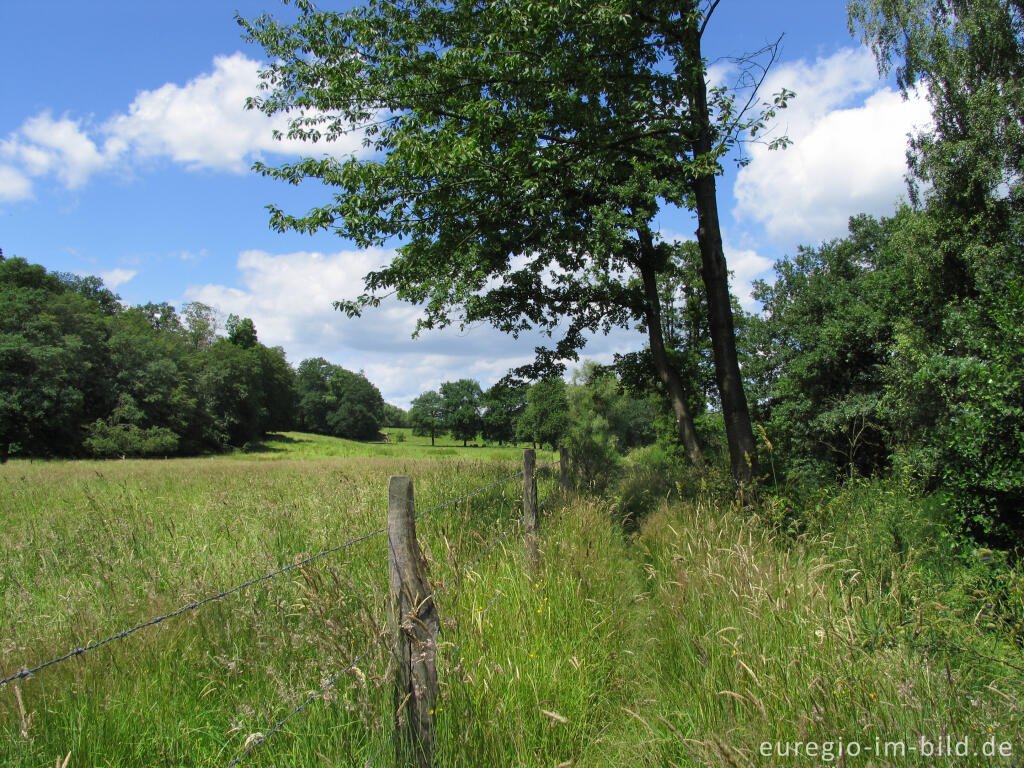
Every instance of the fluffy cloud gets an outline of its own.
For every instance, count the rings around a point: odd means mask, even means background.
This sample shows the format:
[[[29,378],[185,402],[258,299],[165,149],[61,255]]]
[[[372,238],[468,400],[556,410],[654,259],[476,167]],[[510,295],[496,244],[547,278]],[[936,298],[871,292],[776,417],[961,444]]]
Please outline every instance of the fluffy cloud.
[[[755,250],[735,248],[726,243],[724,248],[728,267],[732,273],[731,290],[738,298],[742,308],[748,312],[752,312],[759,308],[751,294],[753,280],[763,276],[773,265],[772,260],[760,255]]]
[[[917,94],[906,100],[889,88],[879,88],[873,56],[865,49],[844,49],[827,58],[781,64],[764,85],[764,93],[778,92],[783,86],[798,93],[788,109],[778,115],[775,131],[787,134],[794,143],[788,150],[771,152],[763,144],[750,147],[751,164],[739,172],[734,190],[737,202],[734,213],[737,219],[761,223],[770,237],[779,242],[816,242],[845,233],[849,216],[863,212],[879,214],[890,213],[896,200],[905,193],[907,135],[929,124],[930,112],[926,99]]]
[[[31,181],[14,167],[6,165],[0,165],[0,202],[13,202],[31,197]]]
[[[362,290],[362,275],[390,261],[395,252],[380,249],[331,253],[301,252],[274,255],[263,251],[247,251],[238,256],[239,287],[210,284],[189,287],[183,300],[200,301],[223,311],[253,318],[262,343],[283,347],[292,363],[318,355],[353,370],[364,370],[389,401],[407,408],[411,399],[445,381],[466,377],[478,379],[486,388],[510,369],[532,361],[534,348],[550,340],[538,334],[523,334],[518,340],[480,324],[462,331],[456,327],[423,332],[419,338],[411,339],[420,310],[392,299],[352,320],[332,308],[332,301],[355,298]],[[636,332],[620,331],[593,339],[584,352],[587,357],[610,363],[612,354],[638,348],[643,341]]]
[[[55,120],[47,111],[25,121],[19,130],[0,143],[0,155],[21,165],[20,170],[10,170],[22,176],[42,176],[53,173],[69,189],[75,189],[85,183],[91,175],[115,162],[123,147],[116,138],[109,138],[101,144],[91,138],[82,122],[65,116]]]
[[[328,154],[340,157],[361,151],[362,136],[355,131],[334,142],[315,145],[285,138],[279,142],[272,137],[275,130],[287,131],[289,117],[282,115],[270,118],[260,112],[245,110],[245,98],[256,94],[261,63],[239,53],[214,58],[212,71],[198,76],[183,85],[168,83],[154,90],[140,92],[125,113],[115,115],[98,127],[65,116],[54,120],[47,111],[26,120],[18,130],[0,142],[0,157],[12,164],[0,166],[0,200],[21,200],[31,195],[29,178],[54,174],[68,190],[81,186],[95,173],[135,160],[165,158],[191,169],[208,169],[240,173],[248,171],[253,160],[271,152],[285,155]]]
[[[116,268],[100,273],[99,277],[103,280],[104,286],[111,290],[116,290],[117,287],[133,279],[136,275],[138,271],[120,268]]]
[[[244,109],[246,98],[257,94],[259,62],[237,53],[214,58],[213,72],[200,75],[181,86],[170,82],[155,90],[141,92],[130,106],[128,113],[116,116],[104,128],[141,157],[167,157],[192,169],[209,169],[243,172],[248,171],[253,158],[267,152],[290,154],[330,153],[341,157],[361,149],[361,136],[354,133],[329,144],[314,145],[286,138],[278,141],[273,138],[273,130],[287,131],[288,117],[280,114],[272,119],[257,111]]]

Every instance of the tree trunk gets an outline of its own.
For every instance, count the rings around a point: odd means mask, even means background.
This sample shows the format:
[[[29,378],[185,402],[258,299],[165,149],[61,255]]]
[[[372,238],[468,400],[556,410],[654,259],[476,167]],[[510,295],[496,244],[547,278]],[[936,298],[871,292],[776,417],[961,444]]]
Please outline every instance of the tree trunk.
[[[703,454],[695,429],[693,419],[686,402],[685,394],[678,371],[670,364],[665,347],[661,322],[660,300],[657,289],[657,284],[652,260],[653,250],[650,233],[641,233],[641,247],[644,252],[640,269],[645,298],[644,306],[650,346],[653,361],[660,380],[666,389],[675,414],[678,433],[691,461],[699,470],[704,467]]]
[[[708,300],[710,329],[717,382],[725,424],[733,477],[741,488],[752,484],[759,474],[756,443],[754,437],[737,356],[728,282],[728,271],[724,255],[717,204],[715,173],[704,173],[692,182],[698,221],[697,237],[702,259],[702,275]],[[708,107],[706,83],[701,69],[701,76],[692,80],[690,90],[693,123],[698,127],[692,145],[694,158],[711,157],[714,147]],[[700,36],[695,22],[686,37],[688,60],[701,62]]]

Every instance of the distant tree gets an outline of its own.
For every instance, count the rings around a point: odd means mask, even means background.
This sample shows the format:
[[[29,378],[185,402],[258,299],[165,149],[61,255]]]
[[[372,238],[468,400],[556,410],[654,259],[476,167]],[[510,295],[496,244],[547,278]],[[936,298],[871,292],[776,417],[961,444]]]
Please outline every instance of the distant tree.
[[[440,386],[439,393],[443,402],[443,414],[444,423],[455,439],[462,439],[465,446],[481,432],[481,407],[482,393],[479,383],[471,379],[462,379],[454,382],[445,382]]]
[[[238,315],[232,314],[227,318],[226,328],[228,339],[231,343],[244,349],[249,349],[255,346],[258,340],[255,326],[251,318],[240,318]]]
[[[383,425],[398,428],[405,428],[410,426],[408,413],[402,409],[389,403],[384,403],[384,410]]]
[[[285,351],[282,347],[268,347],[262,344],[257,344],[251,350],[256,358],[260,373],[260,388],[269,416],[266,427],[268,431],[280,431],[292,429],[295,424],[298,401],[296,372],[287,362]]]
[[[329,411],[328,392],[332,364],[322,357],[305,359],[299,364],[296,375],[297,401],[297,425],[300,430],[320,434],[328,434],[327,416]]]
[[[184,328],[184,334],[190,348],[195,351],[200,351],[206,349],[216,341],[217,336],[218,324],[216,311],[210,306],[200,302],[192,302],[186,304],[182,307],[181,318]]]
[[[501,443],[515,441],[517,422],[526,406],[526,388],[522,386],[513,386],[503,382],[498,382],[484,393],[481,403],[483,408],[482,421],[482,436],[484,440]]]
[[[432,447],[435,443],[435,437],[445,430],[443,400],[440,394],[436,391],[431,390],[412,400],[409,416],[414,436],[430,436]]]
[[[198,402],[195,391],[195,361],[180,331],[180,324],[170,316],[174,309],[164,306],[155,311],[152,304],[124,310],[107,322],[110,369],[106,382],[106,403],[103,416],[90,426],[89,450],[98,455],[111,455],[116,453],[134,455],[146,455],[140,446],[148,443],[139,430],[167,429],[180,440],[181,449],[189,452],[217,446],[205,445],[198,429]],[[174,452],[165,440],[155,451],[163,455]],[[98,435],[112,435],[116,432],[119,438],[103,441]],[[129,433],[136,448],[128,449],[125,445]],[[156,312],[162,314],[159,322],[153,318]]]
[[[331,374],[328,386],[330,402],[334,407],[329,411],[327,419],[333,435],[350,439],[363,440],[377,439],[384,415],[384,402],[380,392],[362,373],[354,373],[336,365]]]
[[[553,450],[559,446],[569,427],[569,403],[567,398],[565,381],[560,377],[552,377],[539,381],[530,387],[527,396],[527,405],[518,422],[517,435],[519,439],[537,444],[548,444]]]
[[[352,439],[367,440],[376,438],[384,421],[385,404],[379,390],[361,373],[353,373],[322,358],[313,358],[302,361],[296,374],[297,406],[297,422],[302,430]]]
[[[0,462],[11,454],[36,455],[75,455],[81,451],[84,432],[80,427],[101,415],[108,400],[103,379],[109,367],[105,344],[106,338],[105,317],[100,305],[57,276],[17,256],[0,262]]]

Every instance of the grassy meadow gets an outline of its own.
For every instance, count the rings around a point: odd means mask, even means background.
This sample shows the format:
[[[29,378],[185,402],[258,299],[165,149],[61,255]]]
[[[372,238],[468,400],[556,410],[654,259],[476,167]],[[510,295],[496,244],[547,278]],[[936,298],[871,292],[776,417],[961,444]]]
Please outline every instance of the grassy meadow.
[[[948,765],[1019,765],[1024,753],[1024,660],[1014,639],[983,611],[977,615],[940,590],[942,553],[926,549],[928,509],[883,487],[856,487],[822,505],[822,526],[795,535],[721,500],[706,486],[682,501],[652,501],[650,512],[631,535],[615,523],[615,496],[561,498],[550,473],[539,480],[544,509],[541,563],[531,571],[515,532],[480,556],[518,514],[522,484],[515,480],[427,515],[417,524],[434,582],[441,585],[437,766],[933,765],[939,758],[917,754],[922,740],[967,739],[976,756],[945,758]],[[425,510],[518,470],[521,448],[479,447],[412,437],[371,445],[289,432],[233,456],[160,461],[12,462],[0,467],[1,589],[0,674],[7,675],[384,526],[388,476],[413,476],[418,510]],[[239,763],[254,766],[394,766],[388,654],[380,642],[387,584],[384,536],[358,544],[0,688],[0,764],[14,766],[85,766],[224,766],[358,657],[355,669]],[[867,748],[898,741],[910,747],[904,756],[836,755],[850,741]],[[821,744],[816,755],[764,755],[763,743]],[[988,741],[1012,744],[1012,757],[980,755]],[[880,529],[881,510],[901,521],[895,532]]]

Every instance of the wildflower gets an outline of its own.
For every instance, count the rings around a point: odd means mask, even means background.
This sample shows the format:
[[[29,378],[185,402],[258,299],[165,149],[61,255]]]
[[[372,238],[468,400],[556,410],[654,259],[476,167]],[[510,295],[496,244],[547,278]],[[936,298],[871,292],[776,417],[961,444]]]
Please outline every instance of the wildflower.
[[[824,639],[826,635],[826,634],[825,630],[821,629],[817,629],[815,632],[816,637],[820,639]]]

